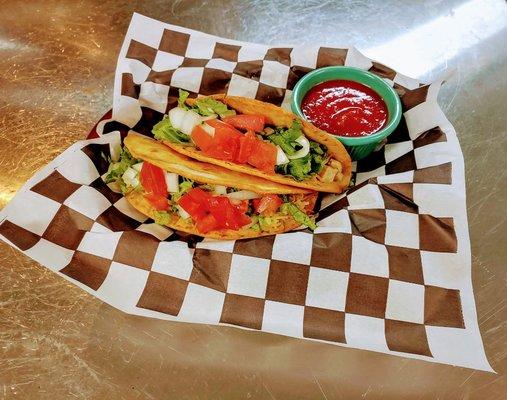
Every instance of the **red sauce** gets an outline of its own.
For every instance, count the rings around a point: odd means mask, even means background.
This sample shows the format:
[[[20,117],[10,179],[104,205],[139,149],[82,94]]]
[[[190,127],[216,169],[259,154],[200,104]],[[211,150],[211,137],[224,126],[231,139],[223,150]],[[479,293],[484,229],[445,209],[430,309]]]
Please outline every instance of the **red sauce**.
[[[360,83],[347,80],[331,80],[316,85],[306,94],[302,102],[302,110],[307,119],[319,128],[335,135],[353,137],[370,135],[380,130],[386,125],[388,117],[387,107],[383,100],[375,91]]]

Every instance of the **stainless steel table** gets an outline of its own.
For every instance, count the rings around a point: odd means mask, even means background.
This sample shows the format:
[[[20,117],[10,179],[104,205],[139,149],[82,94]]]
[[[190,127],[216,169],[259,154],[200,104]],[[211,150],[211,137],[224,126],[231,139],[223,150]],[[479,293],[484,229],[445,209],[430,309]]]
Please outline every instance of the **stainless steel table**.
[[[168,22],[235,39],[273,44],[299,43],[352,44],[406,74],[431,79],[447,68],[456,68],[455,76],[442,89],[439,101],[458,132],[465,157],[467,177],[468,211],[472,244],[473,278],[480,326],[487,354],[498,375],[230,328],[164,322],[125,315],[83,292],[4,244],[0,244],[0,398],[39,399],[81,398],[86,399],[198,399],[350,399],[354,398],[473,399],[499,399],[507,397],[506,257],[506,208],[505,153],[507,149],[507,5],[503,0],[441,1],[251,1],[37,1],[0,0],[0,207],[4,206],[29,176],[75,141],[82,138],[111,103],[115,60],[132,12],[136,11]]]

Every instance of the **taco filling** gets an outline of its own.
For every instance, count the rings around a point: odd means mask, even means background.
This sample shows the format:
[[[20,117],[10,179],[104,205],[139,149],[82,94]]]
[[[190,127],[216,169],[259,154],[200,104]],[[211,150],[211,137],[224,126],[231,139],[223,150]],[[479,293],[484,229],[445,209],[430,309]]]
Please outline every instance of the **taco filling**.
[[[331,157],[326,146],[306,137],[303,131],[301,122],[295,119],[289,127],[267,125],[265,116],[260,114],[238,114],[223,103],[211,97],[197,98],[189,105],[187,101],[188,93],[180,89],[178,105],[169,111],[162,121],[154,126],[152,132],[157,140],[195,148],[211,158],[251,167],[270,175],[278,174],[292,178],[296,181],[304,181],[314,178],[323,183],[339,182],[344,179],[342,163]]]
[[[119,160],[111,163],[104,180],[113,189],[118,189],[127,197],[141,197],[148,202],[152,211],[150,215],[158,224],[176,226],[188,230],[194,229],[201,234],[206,234],[212,231],[238,231],[247,229],[259,232],[276,232],[288,218],[292,219],[295,226],[304,225],[313,230],[316,226],[314,220],[307,214],[311,211],[312,202],[308,194],[261,194],[233,187],[202,183],[187,178],[172,172],[168,172],[153,164],[134,158],[125,146],[121,152]]]

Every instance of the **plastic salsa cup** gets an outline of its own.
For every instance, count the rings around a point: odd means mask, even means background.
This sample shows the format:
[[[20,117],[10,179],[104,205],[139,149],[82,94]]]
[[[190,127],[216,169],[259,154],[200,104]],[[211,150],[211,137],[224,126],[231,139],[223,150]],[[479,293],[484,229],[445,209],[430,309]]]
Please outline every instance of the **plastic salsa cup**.
[[[301,109],[301,104],[307,92],[313,87],[323,82],[333,80],[348,80],[357,82],[369,87],[377,93],[382,98],[386,105],[388,110],[388,120],[386,125],[380,130],[370,135],[357,137],[347,137],[332,134],[343,143],[353,160],[360,160],[368,155],[388,136],[392,133],[399,123],[402,115],[401,101],[393,88],[381,78],[369,72],[354,67],[338,66],[331,66],[317,69],[307,74],[297,82],[293,91],[291,105],[292,111],[301,118],[306,119]]]

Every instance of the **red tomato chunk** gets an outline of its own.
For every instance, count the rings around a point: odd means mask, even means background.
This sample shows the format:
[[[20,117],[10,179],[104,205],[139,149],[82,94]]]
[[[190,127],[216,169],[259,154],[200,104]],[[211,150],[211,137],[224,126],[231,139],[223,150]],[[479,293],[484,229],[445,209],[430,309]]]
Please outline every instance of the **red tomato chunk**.
[[[246,115],[236,115],[224,118],[224,122],[225,122],[239,129],[257,131],[255,132],[260,132],[264,129],[265,121],[265,117],[261,115]]]
[[[212,196],[210,193],[198,188],[194,188],[181,197],[178,203],[186,212],[188,212],[196,224],[197,229],[203,233],[213,230],[225,229],[238,230],[243,226],[249,224],[251,220],[240,207],[233,205],[227,197],[221,196]]]

